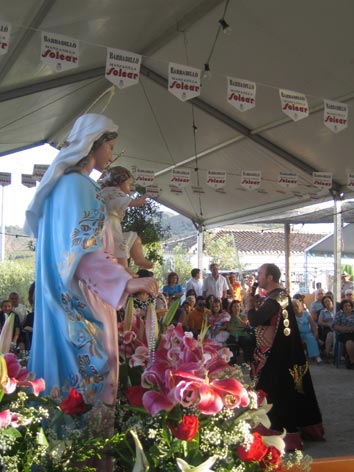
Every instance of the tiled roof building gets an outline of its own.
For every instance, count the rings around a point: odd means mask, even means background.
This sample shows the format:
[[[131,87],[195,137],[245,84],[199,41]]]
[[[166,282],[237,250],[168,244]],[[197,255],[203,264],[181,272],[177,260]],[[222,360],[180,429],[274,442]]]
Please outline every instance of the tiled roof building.
[[[285,252],[285,236],[283,231],[255,231],[247,230],[245,231],[220,229],[215,231],[214,236],[215,239],[221,238],[226,235],[230,235],[235,238],[235,243],[238,251],[242,254],[252,253],[253,254],[267,253],[268,254],[273,253],[280,254]],[[294,254],[300,254],[304,253],[305,249],[323,238],[323,234],[292,232],[290,235],[290,251]],[[197,242],[197,235],[195,234],[176,240],[170,241],[164,244],[165,252],[171,252],[177,244],[181,244],[186,251],[190,250]]]

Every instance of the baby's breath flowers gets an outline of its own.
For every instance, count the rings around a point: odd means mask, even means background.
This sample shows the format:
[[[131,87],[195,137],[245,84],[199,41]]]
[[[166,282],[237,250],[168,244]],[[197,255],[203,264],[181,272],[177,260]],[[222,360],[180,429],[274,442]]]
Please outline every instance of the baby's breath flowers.
[[[267,403],[264,392],[258,392],[245,382],[243,373],[246,368],[230,365],[230,350],[219,346],[202,336],[196,340],[191,333],[184,332],[181,325],[167,325],[157,338],[154,355],[150,354],[147,336],[141,319],[132,317],[128,331],[120,330],[121,356],[121,366],[119,403],[117,407],[115,428],[118,433],[126,433],[127,444],[119,443],[115,451],[117,459],[116,471],[134,470],[134,446],[128,430],[133,430],[139,439],[150,472],[203,471],[227,472],[268,471],[279,470],[282,461],[284,441],[280,437],[268,444],[266,438],[253,434],[253,428],[260,424],[269,425],[268,412],[270,407]],[[260,459],[253,452],[255,444],[260,452]],[[240,456],[239,451],[244,452],[244,460]]]

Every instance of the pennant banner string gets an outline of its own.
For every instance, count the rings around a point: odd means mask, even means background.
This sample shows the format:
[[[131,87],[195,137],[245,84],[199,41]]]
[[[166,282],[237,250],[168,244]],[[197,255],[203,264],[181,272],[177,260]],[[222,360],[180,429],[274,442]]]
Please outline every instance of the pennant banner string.
[[[15,22],[11,22],[11,25],[22,29],[29,30],[41,33],[45,32],[44,30],[37,28],[23,25]],[[108,49],[112,46],[96,43],[79,38],[75,38],[80,42],[86,44],[90,46]],[[247,80],[251,80],[259,86],[276,90],[278,91],[281,87],[268,84],[244,77],[243,79]],[[330,98],[335,101],[342,102],[353,99],[354,95],[352,92],[343,96],[335,97]],[[168,62],[146,55],[142,55],[142,57],[148,59],[153,62],[164,64],[168,67]],[[309,93],[301,92],[308,97],[314,99],[323,101],[329,98],[327,97],[322,97]],[[324,108],[324,104],[323,104],[313,107],[315,108],[310,107],[310,113],[320,110]],[[215,74],[221,77],[225,77],[225,79],[232,74],[228,73],[226,74]],[[222,27],[219,23],[218,27],[218,31],[221,31]],[[177,32],[181,34],[181,32],[177,27]],[[226,7],[227,9],[228,0],[226,3]],[[353,105],[348,104],[349,108]],[[11,44],[9,49],[11,51]],[[283,120],[279,120],[280,122]]]
[[[221,31],[222,31],[222,26],[219,20],[219,22],[214,40],[212,44],[210,52],[205,64],[205,66],[207,66],[209,67],[214,51],[217,41]],[[223,14],[222,16],[222,20],[225,17],[229,3],[229,0],[226,0],[226,1]]]

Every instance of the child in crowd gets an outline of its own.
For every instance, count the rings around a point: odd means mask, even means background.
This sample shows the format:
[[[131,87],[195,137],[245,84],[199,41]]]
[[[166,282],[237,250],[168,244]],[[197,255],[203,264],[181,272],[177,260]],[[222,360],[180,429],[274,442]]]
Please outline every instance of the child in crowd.
[[[148,260],[144,256],[140,237],[134,232],[123,232],[121,223],[128,207],[140,207],[146,204],[147,196],[143,196],[133,199],[131,196],[131,186],[134,180],[130,171],[122,166],[116,166],[109,169],[101,181],[102,196],[106,204],[109,223],[111,225],[114,239],[114,243],[115,255],[119,263],[130,273],[136,275],[129,270],[128,264],[128,260],[131,256],[136,265],[149,270],[154,265]]]

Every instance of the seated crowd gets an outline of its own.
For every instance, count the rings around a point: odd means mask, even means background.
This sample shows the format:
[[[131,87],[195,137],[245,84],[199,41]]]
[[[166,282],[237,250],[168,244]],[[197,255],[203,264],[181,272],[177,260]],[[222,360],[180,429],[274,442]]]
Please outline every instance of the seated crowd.
[[[174,324],[181,323],[184,330],[192,332],[194,337],[198,337],[203,327],[208,326],[206,336],[219,345],[229,347],[233,354],[232,362],[243,362],[250,363],[253,359],[253,352],[256,346],[255,330],[248,324],[247,307],[243,305],[244,298],[251,289],[256,277],[249,275],[242,283],[238,281],[235,274],[221,275],[217,264],[211,264],[210,268],[211,274],[202,281],[200,269],[193,269],[184,291],[180,284],[178,274],[174,272],[169,273],[160,293],[155,301],[156,314],[160,320],[167,313],[169,306],[176,300],[180,301],[173,320]],[[340,356],[344,357],[347,369],[354,369],[354,289],[348,288],[344,291],[340,303],[335,302],[332,293],[319,288],[316,292],[315,299],[308,308],[303,294],[297,293],[291,297],[301,338],[309,361],[318,364],[333,361],[336,342],[342,350]],[[0,315],[0,333],[9,314],[14,313],[14,322],[11,349],[29,351],[31,347],[34,316],[34,283],[30,286],[28,301],[33,310],[28,310],[20,302],[18,293],[14,292],[10,293],[8,299],[2,301]],[[142,292],[133,295],[134,315],[144,318],[150,305],[153,300],[149,294]],[[265,295],[257,288],[256,304],[261,305]],[[137,274],[140,277],[151,277],[153,273],[142,268]],[[118,312],[118,322],[124,318],[124,309]]]

